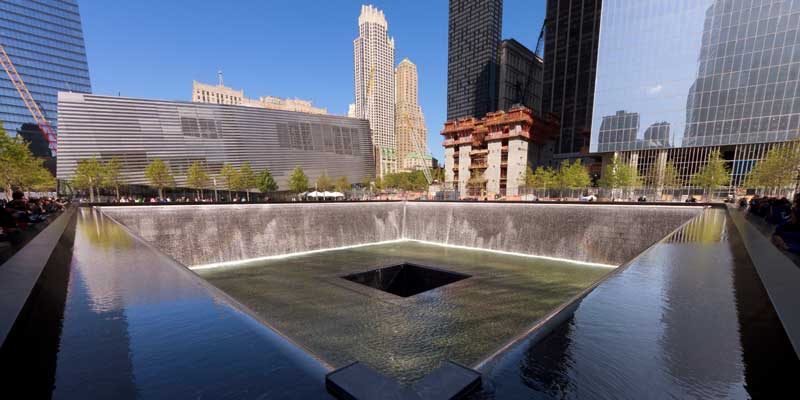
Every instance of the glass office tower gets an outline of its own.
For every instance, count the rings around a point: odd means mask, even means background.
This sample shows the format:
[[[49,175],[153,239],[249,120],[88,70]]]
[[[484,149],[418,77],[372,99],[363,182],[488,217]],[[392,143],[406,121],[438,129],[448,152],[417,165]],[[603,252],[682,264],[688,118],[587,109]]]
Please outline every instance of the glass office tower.
[[[52,0],[42,1],[20,0],[0,0],[0,41],[33,97],[52,126],[57,132],[57,92],[62,91],[82,92],[89,93],[91,89],[79,9],[76,0]],[[21,134],[36,144],[41,134],[31,115],[5,72],[0,68],[0,118],[8,135]]]
[[[597,153],[615,153],[638,164],[641,175],[656,177],[650,182],[656,185],[658,172],[667,161],[672,161],[685,179],[701,168],[710,151],[719,150],[732,168],[731,186],[736,187],[755,162],[774,144],[800,137],[800,92],[797,87],[800,76],[800,0],[605,0],[603,4],[592,122],[591,151]]]

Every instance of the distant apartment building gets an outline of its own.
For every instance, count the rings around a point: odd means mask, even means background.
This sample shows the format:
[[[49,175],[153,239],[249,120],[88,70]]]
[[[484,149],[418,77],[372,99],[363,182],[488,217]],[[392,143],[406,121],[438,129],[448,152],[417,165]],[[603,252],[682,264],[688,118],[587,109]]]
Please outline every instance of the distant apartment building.
[[[186,187],[186,176],[189,166],[196,161],[204,165],[210,176],[217,180],[217,189],[226,188],[219,171],[226,162],[238,168],[247,161],[257,173],[268,167],[282,191],[287,190],[288,180],[295,167],[300,166],[313,183],[323,172],[332,177],[346,176],[350,182],[359,182],[376,174],[368,121],[340,116],[287,111],[255,107],[232,107],[228,105],[130,98],[60,92],[58,107],[62,131],[59,138],[58,179],[73,179],[78,160],[96,157],[103,162],[115,157],[122,161],[121,175],[126,184],[148,184],[143,171],[155,158],[164,161],[174,174],[177,187]]]
[[[427,152],[427,132],[424,117],[418,99],[418,77],[416,65],[406,58],[398,64],[396,71],[396,91],[395,114],[396,120],[395,124],[397,145],[397,158],[400,164],[399,169],[406,171],[421,168],[425,163]]]
[[[542,85],[543,59],[514,39],[508,39],[501,42],[499,50],[498,110],[508,110],[518,104],[528,107],[536,113],[542,113]]]
[[[57,111],[57,95],[59,91],[89,93],[91,87],[79,7],[76,0],[47,1],[13,0],[0,0],[0,42],[35,101],[53,128],[58,132]],[[43,134],[4,69],[0,68],[0,120],[10,137],[19,134],[24,137],[45,142],[36,156],[50,156]]]
[[[580,158],[588,155],[590,132],[592,124],[592,110],[597,62],[602,0],[548,0],[546,6],[546,23],[544,39],[544,58],[542,111],[558,115],[560,128],[555,150],[556,155],[567,158]]]
[[[192,98],[192,102],[203,103],[234,105],[238,105],[278,110],[302,112],[314,114],[327,114],[327,108],[322,108],[314,107],[311,101],[296,99],[284,99],[271,96],[261,97],[258,99],[252,99],[245,97],[242,89],[238,90],[225,86],[220,75],[220,82],[216,85],[211,85],[193,81]]]
[[[453,121],[465,117],[481,117],[497,109],[498,53],[502,29],[503,0],[449,0],[448,38],[447,120]]]
[[[358,20],[359,32],[358,37],[354,40],[355,112],[358,118],[366,119],[370,122],[379,176],[395,172],[398,166],[397,149],[397,142],[395,134],[395,72],[394,68],[395,48],[394,39],[388,36],[388,26],[384,13],[371,5],[363,5]]]
[[[457,189],[461,197],[486,195],[517,196],[523,181],[531,154],[537,154],[540,147],[551,141],[555,130],[555,123],[535,116],[529,108],[517,107],[506,112],[500,111],[487,114],[484,118],[479,119],[472,117],[446,122],[443,131],[445,151],[445,185]]]

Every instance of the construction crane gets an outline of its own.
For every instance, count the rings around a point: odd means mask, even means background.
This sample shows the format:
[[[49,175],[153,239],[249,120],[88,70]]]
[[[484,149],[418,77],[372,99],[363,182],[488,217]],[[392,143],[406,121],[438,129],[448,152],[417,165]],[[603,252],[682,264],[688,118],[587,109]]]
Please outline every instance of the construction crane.
[[[533,80],[533,74],[535,61],[535,57],[540,54],[546,27],[548,23],[548,19],[545,19],[541,27],[536,46],[534,52],[534,59],[529,66],[528,72],[525,83],[523,91],[518,92],[517,97],[516,103],[523,104],[524,106],[524,101],[530,89],[530,86]]]
[[[425,157],[427,154],[426,147],[421,144],[418,137],[417,137],[416,133],[421,131],[417,125],[411,123],[411,119],[408,114],[408,112],[402,112],[405,119],[407,126],[411,127],[412,131],[410,135],[413,139],[414,144],[416,149],[422,160],[422,166],[423,174],[429,186],[433,183],[432,175],[425,159]]]
[[[45,138],[54,157],[57,152],[57,139],[54,131],[26,86],[7,54],[3,45],[0,43],[0,63],[26,106],[36,122]]]

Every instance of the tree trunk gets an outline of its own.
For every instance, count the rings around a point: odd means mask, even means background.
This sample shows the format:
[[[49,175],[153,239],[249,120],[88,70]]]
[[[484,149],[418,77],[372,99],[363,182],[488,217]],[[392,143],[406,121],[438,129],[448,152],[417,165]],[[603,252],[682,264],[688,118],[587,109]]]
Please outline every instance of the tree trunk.
[[[164,198],[163,193],[163,188],[159,187],[159,199],[163,199]]]
[[[119,187],[117,186],[115,186],[115,192],[117,200],[121,199],[120,198]]]
[[[249,190],[246,192],[247,196],[247,201],[250,202],[250,194]]]
[[[90,186],[89,189],[90,199],[90,203],[94,203],[95,201],[94,191],[94,187]]]

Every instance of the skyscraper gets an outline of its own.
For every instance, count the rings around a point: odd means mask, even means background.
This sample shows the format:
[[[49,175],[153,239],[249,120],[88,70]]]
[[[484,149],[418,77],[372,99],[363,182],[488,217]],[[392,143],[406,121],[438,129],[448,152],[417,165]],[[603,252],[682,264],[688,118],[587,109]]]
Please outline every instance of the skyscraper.
[[[503,4],[502,0],[450,0],[449,4],[447,120],[453,120],[464,117],[483,117],[489,112],[495,111],[497,107],[498,51],[501,37]]]
[[[602,0],[548,0],[546,8],[545,46],[543,84],[543,111],[553,113],[559,117],[560,129],[556,153],[569,157],[580,157],[582,150],[588,151],[588,142],[592,116],[592,101],[594,93],[601,9]]]
[[[416,65],[407,59],[403,59],[398,65],[396,71],[396,117],[397,159],[401,169],[408,169],[412,167],[418,167],[417,162],[421,163],[425,162],[427,153],[426,146],[427,133],[423,114],[418,99],[418,77]]]
[[[57,130],[57,95],[58,91],[91,92],[88,67],[79,10],[76,0],[61,0],[44,2],[24,0],[0,0],[0,41],[31,94],[52,126]],[[8,135],[22,134],[27,137],[41,136],[38,127],[5,71],[0,68],[0,118]]]
[[[521,104],[531,109],[536,113],[541,113],[542,109],[541,93],[543,60],[519,42],[513,39],[501,41],[499,52],[498,110],[508,111],[516,104]]]
[[[606,163],[614,155],[637,166],[641,176],[657,188],[667,163],[671,163],[683,185],[691,186],[693,176],[703,169],[710,155],[719,152],[732,171],[728,186],[731,190],[741,186],[748,171],[776,145],[800,137],[800,101],[798,95],[798,78],[800,74],[800,0],[699,0],[688,2],[676,2],[672,0],[604,0],[594,99],[591,151],[602,154]],[[607,117],[622,109],[637,115],[636,124],[626,123],[623,127],[633,130],[623,135],[607,135]]]
[[[388,25],[383,12],[370,5],[364,5],[358,20],[359,26],[359,35],[354,41],[355,96],[357,117],[370,120],[373,143],[376,147],[376,158],[380,176],[397,170],[397,146],[395,134],[395,103],[394,39],[388,36]]]

